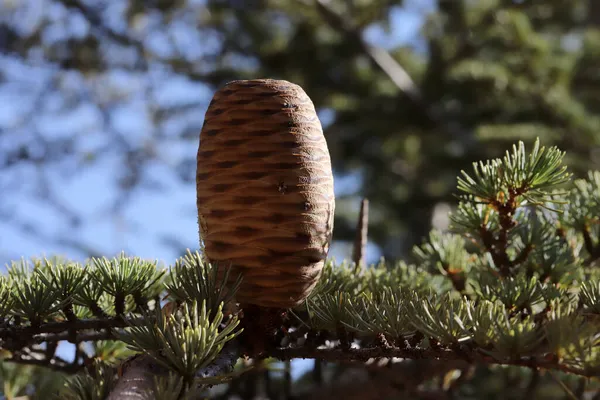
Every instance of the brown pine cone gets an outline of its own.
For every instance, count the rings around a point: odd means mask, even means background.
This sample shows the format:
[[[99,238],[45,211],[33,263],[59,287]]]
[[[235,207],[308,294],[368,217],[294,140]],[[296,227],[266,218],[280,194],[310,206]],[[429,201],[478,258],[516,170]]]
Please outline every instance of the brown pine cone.
[[[230,278],[235,278],[240,271],[243,275],[242,285],[236,296],[238,302],[266,307],[287,308],[300,304],[313,289],[320,275],[330,244],[333,226],[334,204],[333,179],[329,153],[322,129],[311,100],[299,86],[286,81],[265,79],[230,82],[215,93],[207,111],[201,134],[197,160],[197,203],[201,238],[208,261],[223,267],[232,266]]]

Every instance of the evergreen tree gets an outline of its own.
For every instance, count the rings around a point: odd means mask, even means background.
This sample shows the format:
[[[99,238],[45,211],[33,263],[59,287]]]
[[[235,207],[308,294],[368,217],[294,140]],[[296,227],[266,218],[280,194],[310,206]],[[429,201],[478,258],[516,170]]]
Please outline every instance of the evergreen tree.
[[[569,396],[581,397],[586,390],[597,390],[595,381],[584,378],[600,376],[600,355],[598,348],[600,285],[597,264],[600,254],[600,172],[590,172],[587,179],[573,180],[563,163],[564,153],[555,147],[545,148],[536,143],[529,152],[521,142],[500,158],[474,163],[472,169],[458,178],[459,204],[452,216],[452,233],[432,231],[427,241],[413,249],[417,264],[398,263],[326,265],[317,286],[305,302],[291,311],[290,318],[275,337],[265,337],[266,349],[260,358],[237,360],[248,351],[241,340],[240,314],[230,305],[240,281],[224,289],[216,267],[207,264],[199,252],[190,252],[169,269],[136,257],[94,258],[82,265],[59,258],[14,262],[0,282],[2,298],[0,335],[5,385],[15,393],[26,390],[23,374],[15,375],[13,364],[45,366],[69,375],[60,396],[75,399],[133,398],[179,399],[201,398],[212,385],[243,379],[273,365],[271,360],[312,358],[330,363],[370,363],[374,381],[389,399],[408,393],[415,398],[429,394],[482,398],[489,395],[485,382],[502,374],[514,380],[514,387],[497,392],[498,398],[512,397],[514,392],[547,397],[549,378],[557,381]],[[70,341],[78,348],[71,362],[56,355],[57,342]],[[285,381],[281,390],[266,384],[265,393],[271,399],[290,392],[290,383]],[[383,359],[391,369],[373,366],[369,361]],[[383,377],[398,368],[407,382],[399,384],[395,373]],[[417,367],[421,376],[406,376]],[[251,399],[252,392],[240,392]]]
[[[439,0],[432,5],[417,45],[393,44],[382,50],[365,40],[365,31],[374,26],[390,27],[393,13],[425,2],[395,1],[290,0],[118,1],[49,0],[0,4],[0,83],[8,87],[22,75],[40,75],[31,86],[14,84],[16,92],[32,92],[36,100],[12,108],[16,117],[2,127],[0,165],[10,176],[33,166],[38,170],[80,171],[100,156],[116,156],[115,180],[122,195],[112,210],[122,206],[137,187],[157,185],[146,171],[162,163],[174,168],[182,182],[192,182],[195,159],[162,154],[173,142],[194,148],[206,103],[163,103],[152,96],[162,80],[174,77],[215,90],[229,80],[260,77],[287,79],[303,86],[321,113],[337,178],[358,177],[358,190],[338,196],[335,239],[351,241],[359,199],[368,196],[371,206],[369,239],[380,246],[388,261],[377,266],[328,265],[319,286],[303,306],[293,311],[293,317],[266,360],[239,361],[232,373],[227,369],[237,357],[240,327],[230,309],[218,310],[224,296],[210,276],[215,271],[193,252],[168,268],[135,257],[107,258],[75,237],[61,237],[56,241],[93,258],[82,264],[60,259],[17,261],[0,281],[0,344],[3,360],[0,375],[4,397],[44,398],[58,386],[68,398],[102,398],[150,363],[161,380],[149,383],[158,397],[203,395],[210,384],[231,380],[211,392],[216,396],[240,395],[247,399],[263,391],[270,397],[326,397],[333,392],[357,397],[470,398],[577,398],[593,396],[598,384],[579,377],[598,376],[597,340],[600,287],[598,281],[598,205],[600,178],[598,152],[598,9],[596,1]],[[77,131],[46,138],[34,117],[42,112],[58,115],[87,107],[98,113],[110,140],[89,151]],[[113,125],[119,104],[143,96],[153,132],[143,145],[133,142]],[[299,357],[318,358],[313,371],[292,385],[288,360]],[[76,224],[79,216],[52,196],[51,186],[40,173],[40,196]],[[440,205],[452,206],[451,230],[429,232]],[[77,343],[73,361],[59,357],[58,341]],[[518,138],[534,149],[527,154],[519,144],[505,159],[497,159]],[[3,211],[0,218],[34,233],[37,225],[13,220]],[[548,147],[555,145],[567,153],[533,147],[537,136]],[[119,85],[121,81],[143,82],[132,93]],[[456,174],[472,171],[459,179],[460,203],[455,202]],[[568,165],[575,178],[569,180],[559,164]],[[143,349],[149,356],[122,362]],[[65,389],[62,378],[77,372]],[[494,159],[470,169],[471,161]],[[370,357],[387,359],[362,365]],[[171,302],[160,314],[157,304]],[[214,338],[210,346],[198,338]],[[192,390],[191,381],[203,384]]]

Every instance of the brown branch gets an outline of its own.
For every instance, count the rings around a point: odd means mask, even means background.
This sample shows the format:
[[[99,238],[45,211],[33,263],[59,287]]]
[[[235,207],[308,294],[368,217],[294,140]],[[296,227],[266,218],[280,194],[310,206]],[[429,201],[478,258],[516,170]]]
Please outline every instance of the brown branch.
[[[148,398],[148,394],[154,386],[154,376],[166,374],[164,369],[157,366],[150,356],[138,356],[128,360],[122,365],[122,375],[106,400],[144,400]]]
[[[94,330],[121,327],[125,327],[129,323],[135,324],[143,319],[137,318],[127,320],[126,318],[116,317],[101,319],[88,319],[73,321],[69,321],[51,322],[43,324],[36,328],[30,326],[9,328],[3,329],[0,333],[0,337],[4,337],[4,334],[12,335],[16,334],[21,335],[51,333],[57,333],[70,330],[83,330],[90,329]]]
[[[356,268],[360,268],[365,262],[365,258],[366,248],[368,240],[368,226],[369,206],[369,202],[366,198],[362,200],[361,204],[354,245],[353,252],[353,260],[356,266]]]
[[[562,364],[549,357],[543,358],[526,357],[510,359],[496,359],[482,354],[475,350],[461,350],[460,352],[445,348],[432,349],[410,348],[384,348],[380,347],[343,349],[339,348],[315,348],[299,347],[295,348],[281,348],[270,350],[268,355],[283,360],[287,360],[299,358],[306,359],[318,359],[333,362],[353,362],[365,362],[370,359],[391,358],[443,360],[465,360],[476,364],[491,365],[505,365],[518,366],[536,369],[556,370],[581,376],[592,377],[596,374],[578,368]]]
[[[480,236],[486,249],[491,255],[495,265],[501,276],[508,277],[512,275],[513,271],[513,267],[525,261],[529,255],[532,249],[529,243],[516,258],[511,260],[508,254],[509,238],[509,232],[518,224],[514,219],[518,204],[516,199],[527,191],[527,186],[517,188],[511,188],[505,196],[499,200],[492,200],[489,203],[498,214],[500,227],[497,237],[483,225],[480,228]]]
[[[511,266],[515,266],[523,263],[528,259],[533,249],[533,245],[530,243],[528,243],[515,258],[511,261]]]
[[[154,380],[155,376],[167,376],[170,371],[160,365],[150,357],[143,355],[129,359],[121,365],[121,376],[107,400],[145,400],[149,391],[154,387]],[[235,365],[240,356],[240,348],[237,340],[232,340],[227,343],[223,349],[212,363],[196,373],[196,377],[203,378],[215,377],[231,371]]]
[[[115,339],[115,336],[111,329],[109,329],[102,332],[78,333],[73,337],[70,332],[64,332],[57,334],[51,334],[36,336],[29,343],[55,343],[61,341],[67,340],[71,340],[71,343],[75,343],[75,344],[83,342],[105,340]]]
[[[29,346],[42,343],[46,343],[49,349],[55,347],[58,342],[66,340],[75,344],[90,341],[106,340],[115,339],[113,329],[137,323],[140,319],[136,318],[128,320],[117,318],[107,318],[109,319],[84,320],[57,322],[53,322],[42,325],[36,328],[32,326],[20,327],[12,327],[0,329],[0,347],[15,352],[20,352],[26,350]],[[51,356],[45,359],[51,359]]]
[[[30,358],[26,358],[18,356],[15,356],[10,358],[4,359],[3,362],[9,362],[17,364],[35,366],[47,368],[56,371],[63,372],[68,374],[72,374],[78,372],[83,366],[79,364],[70,363],[58,357],[54,357],[50,360],[42,359]]]

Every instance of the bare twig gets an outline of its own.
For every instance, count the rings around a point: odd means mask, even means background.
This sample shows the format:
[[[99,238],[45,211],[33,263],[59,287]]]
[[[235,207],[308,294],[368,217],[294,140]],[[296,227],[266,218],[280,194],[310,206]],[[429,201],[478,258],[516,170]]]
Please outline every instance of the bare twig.
[[[60,341],[69,340],[73,342],[78,344],[78,343],[94,341],[116,339],[112,329],[108,329],[104,331],[97,331],[88,333],[84,333],[78,332],[75,337],[69,332],[64,332],[57,334],[48,334],[36,336],[30,341],[33,343],[55,343]]]
[[[361,203],[360,211],[357,226],[356,236],[354,244],[353,253],[353,260],[356,266],[356,268],[360,268],[365,262],[365,257],[366,249],[368,238],[368,223],[369,203],[368,199],[363,199]]]

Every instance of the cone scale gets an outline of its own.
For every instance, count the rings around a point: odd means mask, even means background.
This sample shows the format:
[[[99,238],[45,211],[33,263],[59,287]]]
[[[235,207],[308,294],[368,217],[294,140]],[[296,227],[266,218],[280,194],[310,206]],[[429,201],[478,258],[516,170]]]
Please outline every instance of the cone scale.
[[[265,307],[288,308],[300,304],[309,294],[316,284],[324,264],[331,240],[335,202],[330,158],[326,142],[313,103],[301,87],[286,81],[276,80],[247,80],[230,82],[215,93],[206,113],[197,158],[197,200],[200,234],[206,256],[211,263],[232,268],[230,275],[232,279],[242,272],[243,280],[236,297],[237,302]]]

